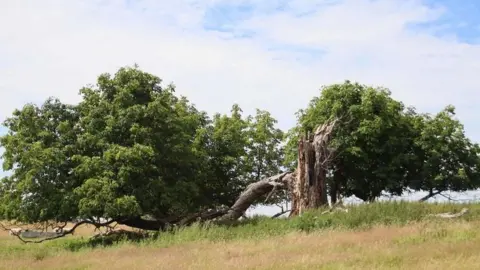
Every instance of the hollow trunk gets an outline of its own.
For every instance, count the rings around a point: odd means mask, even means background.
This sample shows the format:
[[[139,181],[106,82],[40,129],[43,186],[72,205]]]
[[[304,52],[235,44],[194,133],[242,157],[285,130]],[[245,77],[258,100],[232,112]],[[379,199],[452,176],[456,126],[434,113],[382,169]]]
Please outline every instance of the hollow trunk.
[[[292,190],[291,194],[292,202],[292,206],[290,216],[300,215],[307,209],[317,208],[321,206],[328,205],[326,183],[326,177],[327,169],[330,164],[332,157],[332,152],[328,147],[331,132],[335,122],[327,125],[323,125],[318,128],[314,136],[307,136],[300,139],[298,147],[298,161],[297,174],[292,185]]]

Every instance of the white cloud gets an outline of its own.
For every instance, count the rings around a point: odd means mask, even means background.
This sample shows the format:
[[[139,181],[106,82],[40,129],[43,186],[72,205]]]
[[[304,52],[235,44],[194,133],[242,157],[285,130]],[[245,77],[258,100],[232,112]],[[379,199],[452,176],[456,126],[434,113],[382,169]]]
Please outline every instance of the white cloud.
[[[376,1],[352,0],[336,4],[331,1],[298,0],[289,2],[288,11],[274,12],[266,3],[259,5],[254,0],[248,3],[257,5],[253,17],[238,23],[229,23],[236,29],[257,31],[257,35],[250,39],[227,38],[230,34],[203,30],[200,24],[205,11],[223,0],[177,1],[119,1],[109,0],[61,1],[8,0],[0,2],[0,58],[7,60],[0,67],[0,118],[5,118],[14,109],[29,101],[38,102],[53,94],[68,102],[78,102],[78,88],[93,82],[101,72],[113,72],[121,66],[137,63],[144,69],[161,77],[168,82],[173,81],[178,87],[178,93],[185,95],[202,109],[212,112],[226,112],[235,101],[248,113],[257,107],[269,110],[279,119],[282,128],[288,128],[295,123],[294,112],[306,105],[310,98],[317,94],[319,86],[349,79],[368,84],[383,85],[390,88],[394,95],[406,103],[425,110],[437,110],[449,103],[456,105],[469,133],[479,141],[480,131],[475,129],[472,116],[480,110],[474,107],[473,95],[478,92],[476,76],[480,70],[480,46],[466,44],[454,38],[440,38],[427,31],[415,32],[407,28],[409,23],[428,22],[442,16],[443,8],[429,8],[419,1],[393,0]],[[306,61],[296,61],[301,53],[290,50],[272,51],[267,48],[278,45],[321,49],[325,51],[324,56]],[[309,14],[297,18],[293,13]],[[247,1],[229,1],[230,5]]]

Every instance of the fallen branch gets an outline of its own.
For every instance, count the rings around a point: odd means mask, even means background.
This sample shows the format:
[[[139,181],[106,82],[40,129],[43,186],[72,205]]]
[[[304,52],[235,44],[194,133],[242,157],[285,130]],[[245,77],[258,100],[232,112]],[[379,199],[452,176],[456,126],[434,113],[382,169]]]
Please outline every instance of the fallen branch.
[[[428,215],[426,216],[430,216],[447,219],[456,218],[460,217],[468,213],[469,211],[470,210],[466,208],[462,208],[462,210],[458,213],[454,214],[450,212],[445,213],[433,214]]]
[[[440,194],[441,194],[442,191],[434,191],[436,192],[431,192],[427,195],[423,197],[418,201],[420,202],[427,201],[428,199]]]
[[[450,201],[460,201],[456,199],[454,199],[451,197],[447,195],[443,194],[438,194],[441,196],[442,196]]]
[[[277,218],[284,214],[288,213],[292,210],[284,210],[286,211],[282,211],[276,214],[271,217],[272,219]]]
[[[88,220],[84,220],[75,224],[71,229],[63,231],[60,233],[56,233],[56,235],[51,237],[47,237],[40,240],[33,241],[29,240],[25,240],[22,236],[22,234],[15,235],[18,239],[24,243],[42,243],[42,242],[56,239],[61,238],[73,233],[77,227],[81,226],[82,225],[87,224],[103,226],[107,226],[116,221],[114,220],[102,223],[98,223]]]
[[[130,217],[116,218],[107,222],[103,222],[96,221],[92,218],[78,222],[72,228],[64,229],[66,225],[58,226],[58,232],[51,232],[43,233],[29,231],[30,238],[47,235],[49,236],[39,240],[26,240],[21,234],[15,235],[24,243],[39,243],[64,237],[73,233],[75,229],[84,224],[95,225],[95,231],[102,227],[107,227],[107,232],[118,231],[113,229],[110,225],[114,223],[144,230],[157,231],[165,231],[172,227],[179,227],[188,226],[196,222],[203,222],[213,220],[217,224],[224,224],[239,219],[253,203],[266,194],[275,192],[275,188],[284,188],[290,185],[295,173],[288,172],[269,177],[249,185],[244,192],[242,192],[237,200],[232,207],[221,209],[212,209],[205,211],[188,215],[176,216],[160,219],[148,219],[141,217]]]
[[[329,213],[331,214],[335,212],[343,212],[347,213],[349,212],[348,208],[346,208],[343,206],[337,206],[335,205],[331,207],[327,210],[326,210],[321,213],[322,215],[325,214]]]
[[[294,173],[289,172],[286,172],[273,176],[267,178],[251,184],[247,187],[245,191],[241,193],[239,197],[231,208],[224,215],[220,217],[218,223],[227,223],[236,220],[242,216],[245,212],[256,200],[272,191],[276,187],[286,187],[289,183],[294,177]]]

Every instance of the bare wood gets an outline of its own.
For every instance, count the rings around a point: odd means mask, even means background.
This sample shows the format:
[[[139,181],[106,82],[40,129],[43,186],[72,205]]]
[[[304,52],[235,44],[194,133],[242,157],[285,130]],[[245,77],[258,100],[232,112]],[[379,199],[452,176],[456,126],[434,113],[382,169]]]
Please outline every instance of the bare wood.
[[[334,120],[321,125],[317,128],[313,136],[302,137],[299,141],[298,150],[298,161],[297,176],[293,184],[291,196],[292,196],[292,210],[289,216],[301,215],[306,209],[317,208],[328,204],[326,184],[326,173],[334,158],[335,151],[329,147],[332,132],[337,120]]]
[[[469,209],[467,208],[461,208],[463,209],[459,212],[455,214],[454,214],[450,212],[445,213],[433,214],[427,215],[430,216],[447,219],[456,218],[460,217],[468,213],[469,211]]]
[[[241,194],[232,207],[226,211],[225,215],[219,217],[219,223],[236,220],[241,217],[248,208],[257,200],[263,196],[269,193],[275,186],[282,187],[287,187],[290,180],[291,182],[294,175],[294,173],[289,172],[286,172],[273,176],[267,178],[251,184]]]

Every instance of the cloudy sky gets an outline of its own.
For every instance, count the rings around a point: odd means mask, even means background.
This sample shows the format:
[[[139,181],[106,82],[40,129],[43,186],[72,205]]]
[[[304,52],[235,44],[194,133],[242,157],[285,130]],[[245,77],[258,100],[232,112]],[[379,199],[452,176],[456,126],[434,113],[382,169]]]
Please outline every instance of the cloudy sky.
[[[322,85],[340,82],[346,79],[366,84],[388,87],[396,98],[425,112],[436,112],[448,104],[455,105],[469,135],[474,141],[480,141],[480,127],[475,121],[480,113],[480,108],[474,105],[480,101],[480,85],[477,79],[480,73],[480,1],[423,0],[273,0],[269,1],[235,0],[79,0],[75,1],[55,0],[0,0],[0,120],[5,119],[13,110],[28,102],[40,103],[49,96],[55,96],[68,103],[79,102],[78,89],[90,83],[95,83],[96,77],[103,72],[114,72],[120,67],[138,63],[142,69],[160,76],[166,83],[175,82],[178,93],[186,96],[200,108],[209,112],[227,112],[233,103],[237,103],[249,114],[256,108],[269,110],[278,120],[282,129],[290,128],[295,122],[294,112],[306,105]]]

